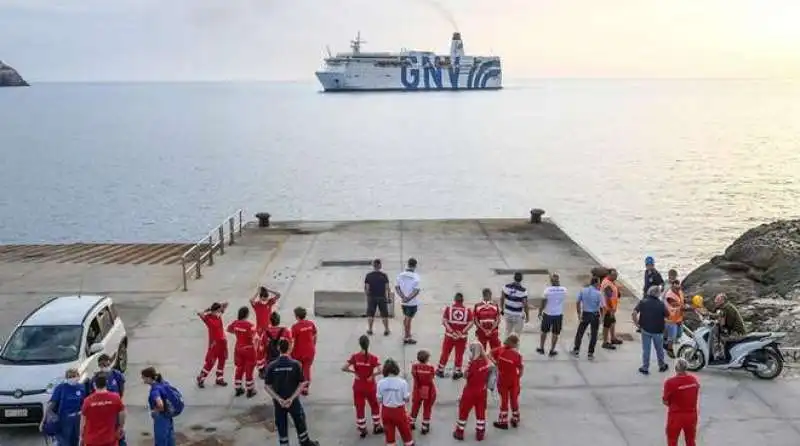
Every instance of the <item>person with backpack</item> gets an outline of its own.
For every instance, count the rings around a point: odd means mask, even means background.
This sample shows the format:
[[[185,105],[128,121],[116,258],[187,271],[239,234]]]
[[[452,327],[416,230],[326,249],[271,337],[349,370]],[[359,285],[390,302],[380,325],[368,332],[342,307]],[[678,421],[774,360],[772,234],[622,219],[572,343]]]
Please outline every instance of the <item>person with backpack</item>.
[[[266,329],[263,338],[260,342],[263,344],[264,357],[261,363],[266,365],[259,370],[259,375],[262,379],[265,377],[266,367],[269,363],[275,360],[280,356],[279,341],[283,339],[287,340],[290,346],[290,352],[293,340],[291,329],[280,325],[281,321],[279,312],[273,312],[270,317],[270,322],[271,326]]]
[[[257,332],[259,339],[263,339],[265,333],[271,324],[270,319],[274,309],[282,295],[278,292],[260,285],[256,292],[250,300],[250,304],[255,314]],[[257,359],[256,368],[260,370],[266,367],[265,359],[264,342],[257,342],[256,347],[256,357]]]
[[[96,382],[98,377],[103,373],[106,378],[106,389],[110,392],[115,393],[123,398],[125,386],[125,378],[122,372],[112,367],[112,361],[110,356],[106,354],[101,354],[98,359],[99,370],[87,383],[86,395],[90,395],[97,389]],[[126,446],[127,444],[125,433],[122,431],[118,446]]]
[[[287,417],[291,416],[297,435],[300,446],[319,446],[319,442],[311,440],[307,429],[305,413],[299,398],[300,394],[307,384],[304,377],[301,364],[289,356],[291,345],[289,340],[283,338],[278,341],[278,347],[280,354],[278,358],[269,363],[265,371],[265,390],[271,396],[274,406],[275,425],[278,431],[279,445],[283,446],[289,444],[288,432],[289,426]]]
[[[144,384],[150,387],[148,398],[148,405],[153,421],[153,446],[176,446],[174,426],[174,418],[178,416],[183,412],[184,406],[183,398],[180,392],[163,378],[154,367],[147,367],[141,371],[141,377]]]
[[[79,446],[80,428],[80,414],[82,403],[86,395],[86,387],[79,380],[79,373],[77,369],[67,369],[65,376],[66,380],[55,387],[45,409],[45,415],[40,425],[40,431],[48,437],[55,437],[58,446]]]

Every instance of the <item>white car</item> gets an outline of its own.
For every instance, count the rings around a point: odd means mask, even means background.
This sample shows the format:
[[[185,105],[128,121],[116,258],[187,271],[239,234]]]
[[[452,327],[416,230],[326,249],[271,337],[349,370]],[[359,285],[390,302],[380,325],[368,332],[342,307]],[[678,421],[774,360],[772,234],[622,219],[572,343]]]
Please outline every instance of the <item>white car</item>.
[[[22,426],[39,424],[54,387],[64,380],[66,369],[75,368],[80,372],[82,380],[88,380],[98,370],[97,359],[102,354],[109,355],[117,368],[124,372],[127,365],[127,336],[125,328],[114,307],[112,300],[106,296],[65,296],[50,299],[36,309],[18,324],[0,351],[0,426]]]

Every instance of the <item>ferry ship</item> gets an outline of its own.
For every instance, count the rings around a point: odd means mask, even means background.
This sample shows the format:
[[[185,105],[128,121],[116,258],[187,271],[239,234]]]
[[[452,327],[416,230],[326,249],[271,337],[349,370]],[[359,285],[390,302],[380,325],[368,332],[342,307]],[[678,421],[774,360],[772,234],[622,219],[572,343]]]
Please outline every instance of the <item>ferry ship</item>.
[[[439,55],[429,51],[404,50],[398,53],[384,52],[361,52],[361,45],[367,42],[361,41],[360,32],[351,43],[351,52],[337,54],[326,58],[324,68],[315,73],[325,92],[358,91],[422,91],[445,90],[496,90],[502,88],[501,60],[498,56],[466,56],[460,32],[453,32],[449,55]]]

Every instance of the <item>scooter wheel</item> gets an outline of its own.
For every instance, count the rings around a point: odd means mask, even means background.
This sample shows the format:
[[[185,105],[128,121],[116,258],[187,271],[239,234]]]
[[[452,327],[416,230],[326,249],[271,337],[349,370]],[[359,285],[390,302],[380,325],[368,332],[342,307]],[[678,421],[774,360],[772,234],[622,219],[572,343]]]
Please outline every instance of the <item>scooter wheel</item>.
[[[682,358],[686,360],[688,364],[688,369],[693,372],[699,371],[706,366],[706,361],[703,352],[693,347],[689,346],[682,346],[678,351],[677,357]]]
[[[767,371],[752,370],[753,375],[760,379],[767,380],[772,380],[779,376],[782,372],[784,366],[783,361],[778,353],[771,349],[765,349],[761,351],[764,365],[768,367]]]

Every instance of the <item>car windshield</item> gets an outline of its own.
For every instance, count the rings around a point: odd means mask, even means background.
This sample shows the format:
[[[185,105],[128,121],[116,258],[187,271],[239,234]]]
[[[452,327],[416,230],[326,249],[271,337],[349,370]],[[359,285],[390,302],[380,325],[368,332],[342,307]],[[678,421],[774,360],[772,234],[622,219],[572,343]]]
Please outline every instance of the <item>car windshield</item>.
[[[28,362],[57,364],[73,361],[78,358],[82,331],[82,326],[20,326],[13,334],[3,349],[0,359],[11,362]]]

